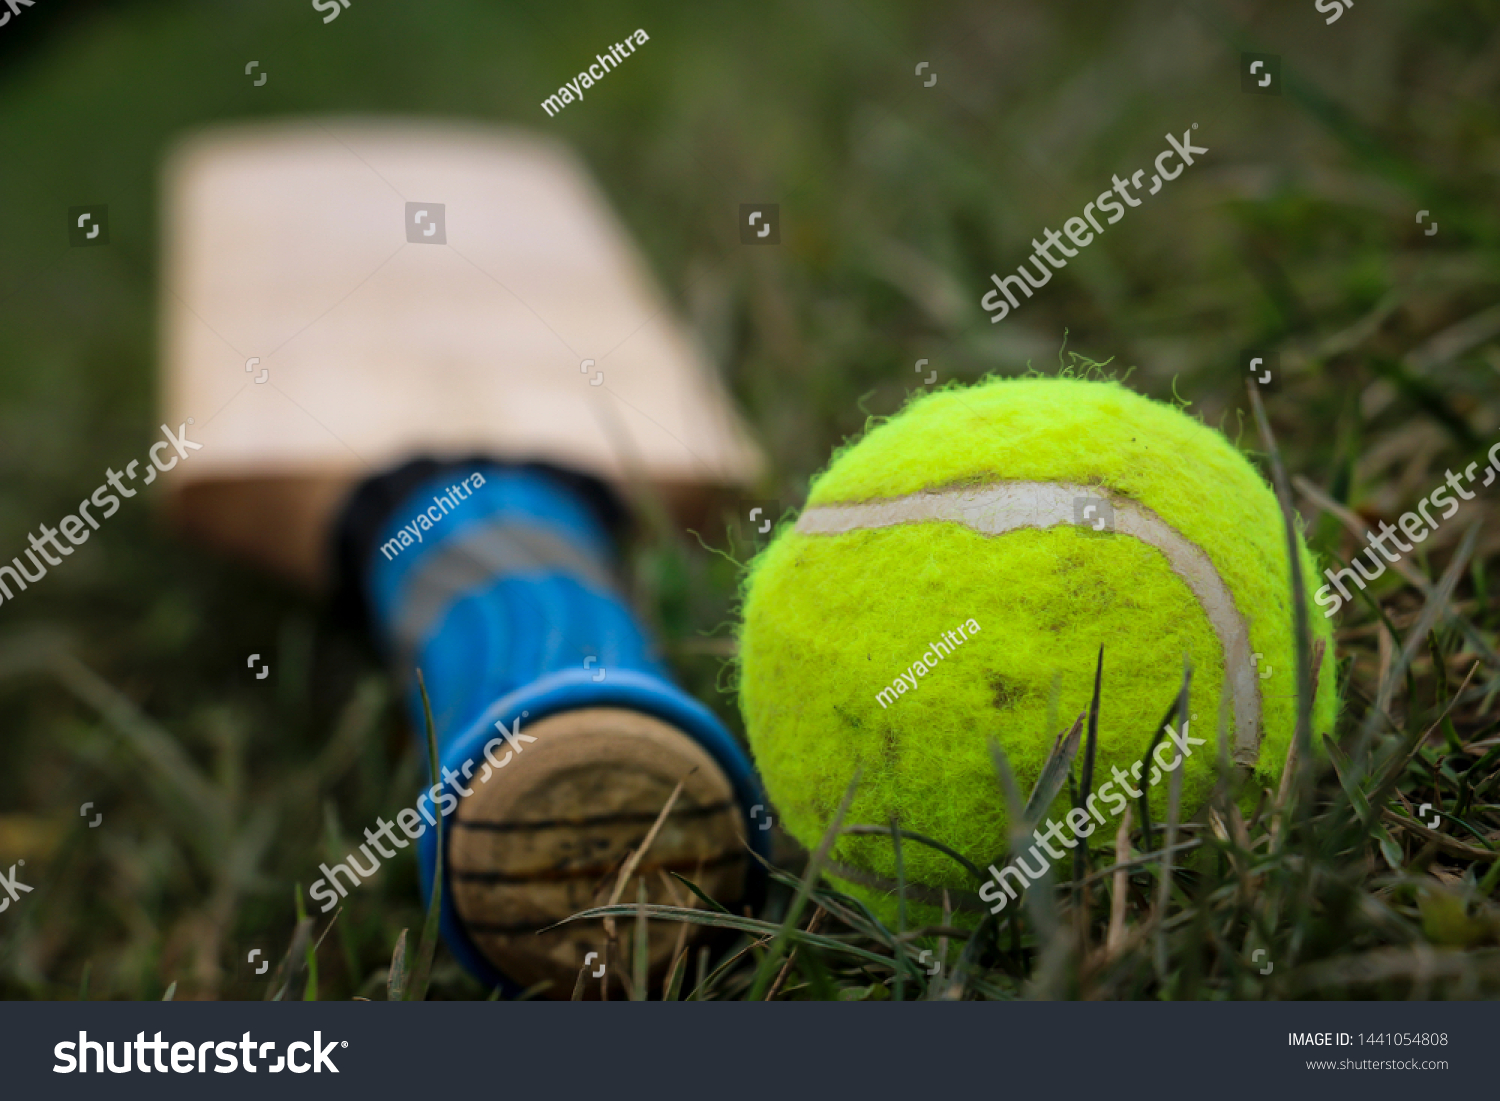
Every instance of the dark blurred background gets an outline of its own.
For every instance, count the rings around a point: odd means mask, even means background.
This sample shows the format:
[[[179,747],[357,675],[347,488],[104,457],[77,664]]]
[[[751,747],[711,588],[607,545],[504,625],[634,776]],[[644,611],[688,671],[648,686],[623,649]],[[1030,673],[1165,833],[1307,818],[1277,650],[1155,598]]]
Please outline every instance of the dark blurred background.
[[[937,384],[1096,362],[1259,449],[1246,409],[1241,349],[1275,348],[1286,380],[1267,403],[1290,469],[1370,517],[1400,510],[1493,440],[1500,423],[1500,18],[1494,0],[1361,1],[1330,25],[1310,1],[1077,0],[1067,4],[807,0],[755,5],[355,0],[330,24],[304,0],[37,0],[0,27],[0,550],[7,559],[157,435],[158,167],[173,138],[201,123],[311,114],[481,119],[530,127],[573,143],[640,242],[669,297],[709,350],[773,462],[761,495],[795,507],[833,448],[938,374]],[[230,962],[242,940],[286,945],[295,895],[347,833],[409,801],[419,763],[377,661],[319,605],[172,537],[147,490],[34,589],[0,605],[0,863],[36,889],[0,916],[0,995],[129,998],[254,996]],[[692,534],[654,519],[631,549],[635,590],[683,681],[738,729],[730,666],[737,566],[750,550],[734,526]],[[992,326],[978,306],[992,273],[1014,271],[1045,227],[1055,228],[1194,124],[1204,159],[1098,239],[1009,319]],[[422,924],[415,869],[408,856],[353,895],[323,952],[322,997],[379,991],[397,932]],[[538,105],[591,58],[639,27],[651,40],[555,119]],[[738,204],[752,200],[781,204],[781,245],[747,249],[737,239]],[[70,249],[64,226],[68,206],[108,203],[109,247]],[[1243,51],[1281,56],[1281,96],[1241,91]],[[1493,499],[1466,600],[1490,605],[1484,562],[1497,554]],[[435,996],[485,995],[440,953]],[[1307,506],[1318,546],[1337,550],[1343,528]],[[1422,548],[1439,559],[1461,532],[1457,521]],[[1346,625],[1347,657],[1376,638],[1358,622]],[[243,661],[262,653],[273,674],[257,682]],[[258,88],[243,70],[252,58],[270,79]],[[207,797],[219,808],[211,826],[195,808]]]

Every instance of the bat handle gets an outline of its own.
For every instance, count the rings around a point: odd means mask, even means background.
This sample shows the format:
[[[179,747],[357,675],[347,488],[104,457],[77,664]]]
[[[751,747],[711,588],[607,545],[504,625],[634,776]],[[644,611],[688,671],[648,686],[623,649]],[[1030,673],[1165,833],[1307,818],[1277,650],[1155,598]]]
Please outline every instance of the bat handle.
[[[484,763],[484,747],[519,722],[522,730],[550,715],[577,708],[612,707],[638,710],[673,725],[699,743],[723,770],[745,809],[764,801],[747,755],[713,713],[674,684],[622,593],[615,571],[616,551],[606,526],[578,488],[548,468],[479,462],[463,466],[430,464],[432,476],[407,480],[400,495],[390,495],[361,569],[364,606],[376,637],[393,662],[419,739],[426,723],[414,671],[420,667],[429,694],[441,768],[461,772],[465,762]]]

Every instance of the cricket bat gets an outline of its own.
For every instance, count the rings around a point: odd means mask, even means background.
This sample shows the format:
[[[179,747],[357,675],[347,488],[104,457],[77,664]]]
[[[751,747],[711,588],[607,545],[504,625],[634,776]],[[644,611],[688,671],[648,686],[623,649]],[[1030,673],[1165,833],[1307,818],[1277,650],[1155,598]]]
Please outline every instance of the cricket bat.
[[[453,458],[482,452],[500,459],[541,460],[597,477],[621,490],[648,484],[674,504],[711,489],[750,486],[762,470],[762,458],[698,347],[674,317],[633,244],[579,160],[556,142],[504,128],[326,119],[220,128],[196,133],[171,152],[163,175],[162,405],[169,424],[186,423],[202,450],[169,481],[168,513],[197,538],[318,588],[330,577],[327,530],[353,484],[414,457]]]

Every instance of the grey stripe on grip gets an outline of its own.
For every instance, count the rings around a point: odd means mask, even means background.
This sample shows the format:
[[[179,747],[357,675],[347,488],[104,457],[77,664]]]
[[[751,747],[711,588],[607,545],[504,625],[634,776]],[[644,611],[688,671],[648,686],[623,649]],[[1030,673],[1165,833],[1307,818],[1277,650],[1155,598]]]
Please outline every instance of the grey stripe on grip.
[[[598,592],[613,592],[615,583],[603,564],[548,528],[507,520],[484,525],[448,542],[416,568],[408,580],[394,624],[394,642],[400,670],[409,671],[425,638],[458,599],[500,577],[543,572],[570,574]]]

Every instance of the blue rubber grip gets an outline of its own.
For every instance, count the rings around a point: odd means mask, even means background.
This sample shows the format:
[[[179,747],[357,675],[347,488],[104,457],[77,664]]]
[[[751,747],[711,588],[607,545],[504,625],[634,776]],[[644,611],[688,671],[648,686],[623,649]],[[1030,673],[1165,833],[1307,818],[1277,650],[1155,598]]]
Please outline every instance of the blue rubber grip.
[[[418,487],[392,514],[379,535],[364,575],[365,596],[375,631],[405,680],[407,706],[426,761],[424,712],[413,669],[421,668],[432,706],[440,769],[461,774],[465,761],[484,766],[484,745],[520,720],[522,730],[551,715],[578,708],[630,708],[666,721],[696,740],[723,770],[741,807],[751,848],[768,858],[768,835],[749,818],[751,807],[765,801],[748,756],[712,713],[673,684],[627,604],[611,585],[612,546],[608,534],[588,506],[567,486],[535,470],[484,464],[455,478],[438,477]],[[483,983],[514,989],[471,942],[455,912],[445,883],[441,929],[453,955]],[[430,895],[436,852],[436,832],[429,828],[418,842],[424,899]],[[429,778],[429,800],[443,776]]]

